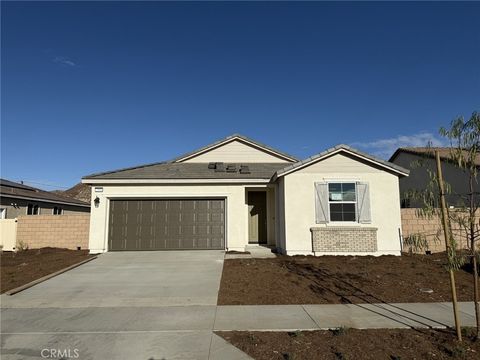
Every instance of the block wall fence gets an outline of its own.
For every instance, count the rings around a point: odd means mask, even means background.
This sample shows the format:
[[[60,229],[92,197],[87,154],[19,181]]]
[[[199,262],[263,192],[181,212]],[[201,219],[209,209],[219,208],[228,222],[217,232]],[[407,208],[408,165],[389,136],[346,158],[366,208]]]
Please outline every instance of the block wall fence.
[[[32,216],[22,215],[17,218],[17,230],[16,239],[17,249],[21,244],[25,244],[29,248],[55,247],[59,248],[76,249],[79,247],[82,249],[88,249],[89,234],[90,214],[85,212],[85,214],[65,215],[40,215]]]
[[[412,234],[421,233],[425,235],[427,240],[429,249],[432,253],[446,251],[442,228],[442,225],[439,217],[434,217],[430,219],[423,218],[418,215],[418,209],[414,208],[405,208],[401,209],[402,227],[402,233],[404,241],[403,251],[408,251],[411,249],[405,243],[405,238]],[[462,249],[468,248],[467,238],[465,233],[458,228],[458,225],[452,224],[452,231],[457,243],[457,248]],[[477,224],[480,217],[480,212],[477,215]],[[423,254],[426,251],[416,251]],[[454,209],[449,211],[455,211]]]

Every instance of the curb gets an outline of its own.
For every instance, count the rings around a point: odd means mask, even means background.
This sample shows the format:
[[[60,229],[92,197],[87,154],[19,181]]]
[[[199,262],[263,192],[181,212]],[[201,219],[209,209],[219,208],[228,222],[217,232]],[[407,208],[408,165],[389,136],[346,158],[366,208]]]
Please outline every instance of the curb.
[[[91,261],[98,258],[95,256],[90,258],[89,258],[60,270],[37,279],[13,289],[9,290],[5,292],[6,295],[11,296],[22,291],[56,276],[75,268],[81,265]]]

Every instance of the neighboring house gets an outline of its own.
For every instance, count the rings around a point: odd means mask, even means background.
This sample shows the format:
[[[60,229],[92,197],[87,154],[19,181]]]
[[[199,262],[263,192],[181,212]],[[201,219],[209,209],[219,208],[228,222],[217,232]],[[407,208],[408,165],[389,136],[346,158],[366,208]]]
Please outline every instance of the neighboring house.
[[[78,200],[18,183],[3,179],[0,179],[0,203],[1,219],[12,219],[16,218],[20,215],[58,215],[90,212],[90,204],[83,201]]]
[[[410,199],[408,195],[412,190],[421,191],[426,189],[430,181],[429,171],[436,173],[436,163],[434,157],[434,151],[438,150],[441,158],[443,177],[450,187],[450,191],[446,196],[448,206],[461,206],[465,204],[466,197],[470,191],[469,186],[468,174],[456,166],[450,159],[450,148],[407,147],[397,149],[391,157],[389,161],[405,168],[410,169],[410,175],[400,179],[401,208],[408,208],[421,207],[422,203],[417,200]],[[474,183],[476,194],[480,193],[480,183]],[[480,166],[480,157],[476,161],[477,166]]]
[[[358,151],[342,144],[302,161],[294,157],[239,135],[233,135],[198,150],[168,161],[90,175],[83,178],[81,182],[92,185],[92,205],[89,248],[92,253],[119,250],[220,249],[244,251],[248,244],[265,244],[276,248],[279,252],[290,255],[301,254],[340,254],[377,255],[386,254],[401,255],[401,221],[399,201],[399,177],[408,176],[408,170]]]

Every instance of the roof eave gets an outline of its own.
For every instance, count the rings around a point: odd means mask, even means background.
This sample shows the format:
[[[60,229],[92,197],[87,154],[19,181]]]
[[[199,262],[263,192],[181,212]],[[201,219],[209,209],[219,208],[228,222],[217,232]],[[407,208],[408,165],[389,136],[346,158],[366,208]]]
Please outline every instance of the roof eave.
[[[1,193],[1,197],[5,198],[9,198],[27,200],[28,200],[51,203],[60,204],[73,206],[86,207],[90,208],[91,206],[90,204],[86,203],[78,203],[70,202],[67,200],[60,200],[46,199],[35,197],[24,196],[12,194],[7,194]]]
[[[106,184],[197,184],[201,183],[208,184],[231,183],[239,184],[268,183],[270,182],[270,178],[198,178],[156,179],[134,178],[120,178],[112,179],[93,178],[89,179],[82,179],[82,183],[95,185]]]

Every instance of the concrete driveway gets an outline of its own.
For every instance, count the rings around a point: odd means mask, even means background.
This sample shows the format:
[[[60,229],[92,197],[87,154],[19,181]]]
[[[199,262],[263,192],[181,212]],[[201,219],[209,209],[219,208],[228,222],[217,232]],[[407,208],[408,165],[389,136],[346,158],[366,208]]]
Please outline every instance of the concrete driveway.
[[[224,251],[173,251],[169,252],[120,252],[102,254],[99,258],[15,295],[11,296],[1,295],[1,324],[2,338],[1,349],[2,359],[36,359],[46,355],[50,358],[60,358],[68,351],[71,358],[87,359],[247,359],[244,354],[212,333],[215,320],[216,304],[223,264]]]

